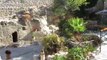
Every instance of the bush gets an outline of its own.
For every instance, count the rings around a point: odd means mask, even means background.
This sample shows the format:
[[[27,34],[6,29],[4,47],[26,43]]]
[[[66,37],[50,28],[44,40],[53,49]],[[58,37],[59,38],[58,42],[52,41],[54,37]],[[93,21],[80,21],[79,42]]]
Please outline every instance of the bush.
[[[65,60],[67,59],[63,56],[59,56],[57,55],[52,59],[55,60]]]
[[[82,32],[83,32],[86,30],[86,26],[85,28],[86,21],[85,23],[84,20],[80,18],[72,18],[67,20],[69,21],[67,23],[69,26],[68,30],[71,30],[71,34],[72,32],[75,39],[75,41],[82,41],[81,31]]]
[[[51,54],[56,53],[62,48],[64,43],[64,39],[60,37],[56,34],[51,34],[53,35],[49,35],[44,38],[43,43],[44,49],[46,53],[47,54]]]
[[[67,60],[85,60],[84,54],[83,53],[83,49],[80,47],[75,47],[70,49],[69,49],[67,57]]]
[[[71,38],[71,36],[76,36],[76,34],[79,35],[81,35],[81,32],[84,32],[86,29],[86,25],[87,21],[86,23],[82,18],[71,18],[67,20],[62,20],[59,24],[59,28],[60,34],[61,36],[65,36],[67,38]],[[78,40],[80,40],[79,38]]]
[[[55,14],[56,15],[61,16],[71,13],[72,11],[79,10],[79,7],[82,5],[86,4],[86,0],[54,0],[54,5],[52,9]]]
[[[85,41],[89,41],[93,40],[92,43],[92,45],[95,47],[99,47],[97,46],[101,45],[102,41],[103,42],[101,38],[96,35],[89,34],[91,35],[83,35],[82,39]]]
[[[69,49],[67,57],[67,60],[85,60],[87,57],[88,53],[94,51],[95,49],[91,44],[87,44],[85,45],[83,46],[85,47],[78,46],[74,47],[70,49]]]
[[[82,5],[87,4],[86,0],[66,0],[66,5],[68,8],[69,9],[73,11],[78,10],[80,9],[78,8]]]
[[[80,18],[71,18],[70,20],[69,18],[67,24],[69,25],[73,32],[84,32],[86,29],[85,24],[87,23],[85,22],[84,21],[84,20]]]
[[[66,38],[70,38],[72,34],[71,31],[72,31],[70,27],[67,23],[67,20],[61,20],[59,24],[59,31],[61,36],[65,36]]]

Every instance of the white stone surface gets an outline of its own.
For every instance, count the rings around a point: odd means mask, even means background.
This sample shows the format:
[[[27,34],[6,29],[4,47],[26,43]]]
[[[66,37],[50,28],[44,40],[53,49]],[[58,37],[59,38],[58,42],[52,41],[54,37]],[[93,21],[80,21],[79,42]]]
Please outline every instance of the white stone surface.
[[[106,34],[107,32],[106,32],[102,34],[104,36],[102,38],[104,42],[101,44],[101,52],[98,53],[97,51],[97,54],[95,54],[95,60],[107,60],[107,37],[106,39],[107,35]],[[105,33],[105,37],[104,35]],[[99,48],[98,47],[98,49],[99,49]]]
[[[40,22],[41,32],[43,32],[45,34],[51,34],[52,30],[50,29],[49,29],[47,21],[47,16],[43,16],[40,18],[35,18]]]

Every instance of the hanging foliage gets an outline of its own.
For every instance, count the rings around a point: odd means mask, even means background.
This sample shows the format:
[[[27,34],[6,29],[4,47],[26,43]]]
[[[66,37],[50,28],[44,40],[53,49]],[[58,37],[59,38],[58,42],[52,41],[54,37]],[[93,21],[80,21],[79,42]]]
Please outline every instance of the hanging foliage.
[[[54,0],[54,7],[52,8],[54,13],[56,14],[54,15],[62,15],[60,16],[67,14],[67,13],[72,11],[79,10],[79,7],[82,5],[87,4],[86,0]]]

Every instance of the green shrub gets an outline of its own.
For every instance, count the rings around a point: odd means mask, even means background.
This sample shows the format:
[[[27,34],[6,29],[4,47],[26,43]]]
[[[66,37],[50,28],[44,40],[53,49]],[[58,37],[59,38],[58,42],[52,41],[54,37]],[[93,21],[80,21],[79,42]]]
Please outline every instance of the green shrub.
[[[49,35],[44,38],[43,43],[44,49],[47,54],[52,54],[57,52],[62,48],[64,43],[64,39],[60,37],[56,34],[51,34],[53,35]]]
[[[85,44],[84,47],[78,46],[74,47],[70,49],[69,49],[67,57],[67,60],[85,60],[89,52],[93,52],[95,49],[96,48],[92,46],[94,45],[89,44]]]
[[[70,14],[68,13],[72,12],[76,10],[79,10],[79,8],[82,4],[83,5],[87,3],[86,0],[54,0],[54,5],[52,9],[55,14],[56,15],[63,16],[61,15]]]
[[[67,60],[85,60],[84,54],[83,51],[84,53],[83,49],[84,48],[79,47],[75,47],[70,49],[69,49],[67,57]]]
[[[67,23],[67,20],[61,20],[59,24],[59,31],[61,36],[65,36],[66,38],[70,38],[72,34],[71,31],[72,31],[70,27]]]
[[[83,32],[87,29],[86,28],[85,26],[86,22],[84,22],[84,20],[80,18],[71,18],[70,20],[69,18],[67,23],[69,26],[70,27],[66,29],[71,30],[71,32],[75,38],[75,41],[82,41],[81,31],[82,32]]]
[[[55,60],[65,60],[67,59],[63,56],[59,56],[57,55],[52,59]]]
[[[59,29],[61,30],[58,30],[62,33],[59,33],[63,36],[68,37],[66,38],[71,38],[71,36],[76,35],[74,34],[80,35],[80,33],[85,31],[86,29],[86,22],[81,18],[71,18],[67,20],[62,20],[59,24]]]
[[[85,26],[86,22],[84,22],[84,20],[80,18],[72,18],[67,20],[69,21],[67,22],[70,27],[71,29],[72,27],[72,31],[75,32],[83,32],[87,29],[86,28]]]
[[[103,41],[101,38],[96,35],[90,34],[89,32],[89,35],[85,34],[82,35],[82,39],[85,41],[91,41],[93,46],[96,47],[98,47],[100,44],[101,46],[101,44]]]
[[[86,0],[66,0],[66,5],[68,8],[69,9],[73,11],[78,10],[80,9],[78,8],[82,5],[83,5],[87,4]]]

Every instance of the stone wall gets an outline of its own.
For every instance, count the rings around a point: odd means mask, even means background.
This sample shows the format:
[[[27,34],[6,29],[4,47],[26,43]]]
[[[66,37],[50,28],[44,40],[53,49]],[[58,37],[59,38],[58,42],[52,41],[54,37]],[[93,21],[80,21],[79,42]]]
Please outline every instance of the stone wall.
[[[2,40],[6,40],[7,39],[12,40],[12,33],[16,31],[18,34],[18,39],[21,39],[25,36],[30,32],[29,28],[26,26],[23,26],[17,23],[17,24],[13,22],[11,22],[1,21],[0,24],[0,37]],[[25,31],[23,28],[24,27],[27,29]]]

